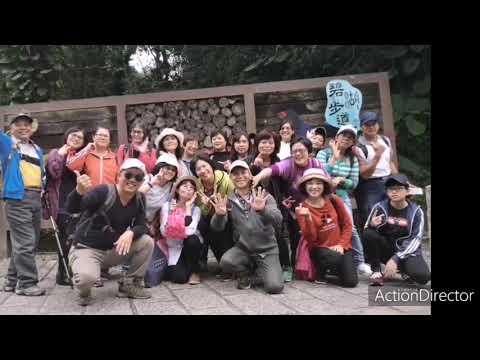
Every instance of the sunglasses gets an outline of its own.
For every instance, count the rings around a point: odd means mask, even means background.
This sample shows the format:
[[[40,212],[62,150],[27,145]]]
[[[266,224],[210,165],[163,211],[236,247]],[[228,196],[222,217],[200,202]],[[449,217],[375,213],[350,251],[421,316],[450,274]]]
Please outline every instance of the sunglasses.
[[[129,172],[125,172],[124,175],[125,179],[127,180],[131,180],[133,178],[138,182],[140,182],[144,180],[144,175],[142,174],[137,174]]]

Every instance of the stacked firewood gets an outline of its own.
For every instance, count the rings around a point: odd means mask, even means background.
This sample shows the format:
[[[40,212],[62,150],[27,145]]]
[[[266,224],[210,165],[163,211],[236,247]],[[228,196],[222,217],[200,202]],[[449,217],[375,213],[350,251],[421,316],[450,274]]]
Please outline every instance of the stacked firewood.
[[[148,104],[134,105],[127,107],[126,117],[128,130],[130,132],[132,123],[138,119],[142,119],[147,126],[149,134],[149,138],[154,141],[157,135],[166,127],[173,128],[181,132],[186,135],[191,134],[197,136],[201,145],[208,147],[212,147],[211,135],[214,131],[221,130],[229,137],[241,131],[245,131],[246,127],[246,123],[245,110],[242,97],[232,98],[222,97],[217,98]]]

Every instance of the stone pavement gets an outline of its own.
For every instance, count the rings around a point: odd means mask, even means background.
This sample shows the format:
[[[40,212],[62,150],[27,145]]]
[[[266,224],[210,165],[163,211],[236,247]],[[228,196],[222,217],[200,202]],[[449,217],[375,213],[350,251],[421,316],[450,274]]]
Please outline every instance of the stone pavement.
[[[235,286],[235,281],[221,282],[212,275],[204,275],[202,284],[193,286],[188,284],[182,285],[164,282],[160,286],[150,289],[153,298],[146,300],[137,300],[116,298],[117,282],[113,280],[107,282],[103,288],[93,289],[94,303],[86,308],[76,305],[74,292],[68,287],[55,285],[56,263],[56,256],[51,254],[37,255],[37,265],[39,269],[40,281],[39,285],[47,289],[47,295],[40,297],[26,297],[0,291],[0,315],[12,314],[31,315],[141,315],[145,314],[154,315],[274,315],[278,314],[301,315],[309,314],[322,315],[338,314],[351,315],[431,315],[431,306],[368,306],[368,281],[363,277],[356,288],[346,289],[332,285],[320,285],[304,281],[295,281],[286,285],[282,294],[276,295],[268,295],[261,289],[238,290]],[[3,283],[9,260],[1,260],[0,265],[0,283]]]

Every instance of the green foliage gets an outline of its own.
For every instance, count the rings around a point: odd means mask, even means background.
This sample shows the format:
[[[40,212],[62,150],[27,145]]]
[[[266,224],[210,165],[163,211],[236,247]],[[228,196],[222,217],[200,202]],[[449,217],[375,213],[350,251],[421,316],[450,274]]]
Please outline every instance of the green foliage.
[[[7,104],[140,93],[178,89],[188,89],[252,83],[388,71],[390,79],[401,170],[407,173],[417,185],[424,186],[430,183],[430,141],[431,119],[430,100],[431,78],[431,49],[429,45],[217,45],[78,45],[61,46],[39,45],[0,46],[0,104]],[[154,66],[143,73],[136,72],[129,64],[132,55],[139,50],[152,55]]]

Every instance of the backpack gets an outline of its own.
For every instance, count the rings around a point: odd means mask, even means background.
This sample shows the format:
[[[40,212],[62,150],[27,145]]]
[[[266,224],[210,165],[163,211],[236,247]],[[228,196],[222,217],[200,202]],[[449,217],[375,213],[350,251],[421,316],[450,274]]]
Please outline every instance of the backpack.
[[[103,217],[107,225],[101,230],[112,233],[113,231],[110,220],[106,214],[111,208],[114,204],[117,198],[116,185],[112,184],[108,184],[108,191],[107,196],[105,202],[101,204],[99,208],[93,212],[87,210],[82,213],[75,227],[75,230],[70,234],[69,238],[72,238],[76,232],[80,232],[80,238],[86,237],[92,226],[95,218],[99,217]],[[136,200],[137,208],[140,208],[141,211],[145,211],[145,199],[142,193],[136,192]],[[133,218],[130,226],[132,226],[137,218]],[[74,244],[76,240],[72,239]]]
[[[166,227],[164,237],[177,240],[184,240],[187,236],[186,232],[185,219],[185,208],[176,208],[172,210],[171,207],[172,201],[169,204],[169,213]]]
[[[366,145],[359,143],[356,145],[361,149],[365,156],[365,158],[368,158],[368,150],[366,146]],[[387,136],[383,136],[385,135],[380,135],[380,136],[385,143],[386,143],[388,147],[391,147],[391,143]]]

